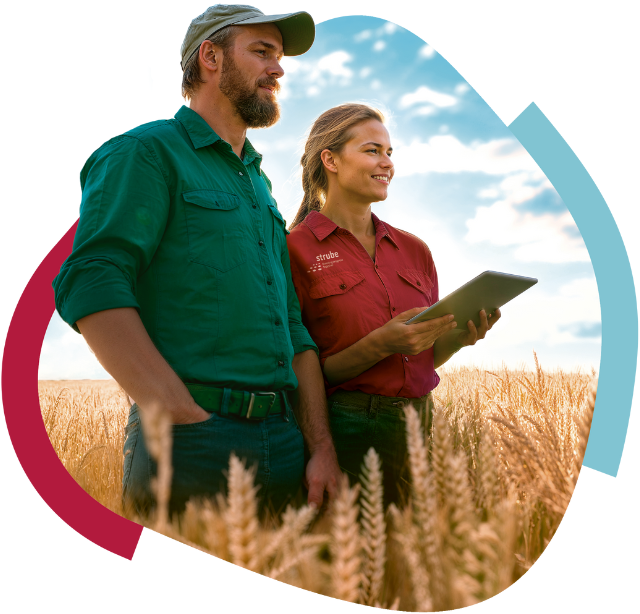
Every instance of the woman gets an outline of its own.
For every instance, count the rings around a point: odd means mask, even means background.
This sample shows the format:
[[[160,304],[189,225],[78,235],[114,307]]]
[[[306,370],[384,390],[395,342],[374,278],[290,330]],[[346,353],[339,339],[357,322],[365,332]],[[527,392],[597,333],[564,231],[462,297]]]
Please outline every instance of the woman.
[[[446,336],[456,325],[451,315],[408,326],[403,323],[438,300],[437,273],[428,247],[417,237],[380,221],[371,211],[371,203],[385,200],[394,172],[390,139],[380,112],[363,104],[345,104],[324,112],[313,125],[302,158],[304,197],[288,238],[293,280],[301,307],[303,322],[318,346],[329,404],[329,417],[340,467],[356,481],[365,452],[373,445],[382,460],[386,504],[399,499],[399,485],[406,477],[406,450],[403,407],[410,402],[421,412],[425,429],[430,429],[430,393],[440,380],[434,369],[446,362],[459,348],[476,343],[500,317],[499,309],[489,318],[481,311],[481,324],[478,329],[469,321],[467,332]]]

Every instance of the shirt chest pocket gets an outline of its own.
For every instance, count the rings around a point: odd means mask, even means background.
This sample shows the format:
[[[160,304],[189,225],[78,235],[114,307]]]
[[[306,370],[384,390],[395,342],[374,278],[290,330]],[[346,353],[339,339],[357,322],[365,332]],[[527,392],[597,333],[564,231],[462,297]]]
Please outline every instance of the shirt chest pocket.
[[[190,261],[211,267],[221,272],[226,272],[246,262],[247,238],[251,230],[245,227],[239,197],[234,194],[211,190],[193,190],[183,193],[185,215],[188,237],[188,256]]]
[[[312,299],[322,299],[333,296],[346,295],[355,287],[364,282],[364,276],[360,271],[340,271],[316,280],[310,285],[309,294]]]
[[[397,273],[404,283],[402,284],[404,289],[402,294],[407,294],[407,298],[412,302],[419,299],[418,293],[426,299],[426,305],[432,305],[432,293],[433,283],[429,277],[425,272],[414,269],[398,269]],[[413,307],[421,305],[416,303],[411,306]]]

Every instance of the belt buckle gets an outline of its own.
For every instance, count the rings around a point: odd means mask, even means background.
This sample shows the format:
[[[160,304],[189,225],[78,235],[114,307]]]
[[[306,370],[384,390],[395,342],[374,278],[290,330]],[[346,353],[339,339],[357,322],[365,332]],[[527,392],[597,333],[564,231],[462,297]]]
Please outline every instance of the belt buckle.
[[[276,398],[276,392],[256,392],[251,394],[249,405],[247,412],[245,416],[246,419],[251,419],[251,417],[256,396],[271,396],[271,401],[264,417],[253,418],[259,420],[266,418],[275,402]]]

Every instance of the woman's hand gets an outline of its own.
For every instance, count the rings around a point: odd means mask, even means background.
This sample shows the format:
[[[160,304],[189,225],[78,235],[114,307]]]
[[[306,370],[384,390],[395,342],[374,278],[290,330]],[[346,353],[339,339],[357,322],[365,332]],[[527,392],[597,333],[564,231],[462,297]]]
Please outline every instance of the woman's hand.
[[[495,324],[500,318],[501,314],[498,308],[491,314],[487,315],[484,310],[479,312],[480,318],[480,325],[478,329],[470,319],[467,324],[468,330],[455,335],[451,335],[438,339],[434,346],[434,367],[438,368],[447,362],[451,356],[464,347],[474,345],[479,339],[483,339],[487,333]]]
[[[468,331],[460,334],[456,340],[459,345],[463,347],[475,345],[478,340],[484,339],[487,333],[501,317],[501,313],[499,309],[497,309],[491,314],[487,315],[484,309],[479,312],[480,318],[480,327],[477,328],[471,319],[467,322]]]
[[[432,347],[439,337],[454,329],[456,325],[451,314],[439,318],[415,324],[405,325],[406,321],[422,312],[426,307],[417,307],[400,314],[382,326],[374,330],[352,345],[337,353],[326,358],[323,369],[326,379],[332,387],[356,377],[390,355],[398,353],[412,355],[416,355]]]
[[[439,337],[455,328],[456,324],[453,320],[454,316],[450,314],[437,318],[414,324],[406,325],[406,321],[424,311],[425,307],[417,307],[400,314],[375,331],[383,352],[388,355],[397,353],[411,355],[416,355],[432,347]]]

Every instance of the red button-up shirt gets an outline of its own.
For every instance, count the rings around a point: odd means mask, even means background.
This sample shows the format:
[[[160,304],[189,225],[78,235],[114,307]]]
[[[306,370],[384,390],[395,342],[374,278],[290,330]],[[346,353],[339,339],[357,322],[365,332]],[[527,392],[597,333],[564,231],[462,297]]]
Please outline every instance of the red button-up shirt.
[[[319,349],[322,366],[327,357],[342,351],[404,311],[419,306],[427,307],[438,301],[438,280],[431,252],[424,242],[407,232],[391,227],[372,215],[376,233],[375,261],[371,258],[360,242],[348,231],[339,227],[324,215],[314,211],[289,234],[288,241],[293,281],[300,304],[303,322]],[[355,378],[331,388],[325,380],[328,396],[338,389],[395,397],[416,398],[425,395],[438,385],[439,378],[434,369],[433,348],[414,356],[395,353],[389,356]]]

